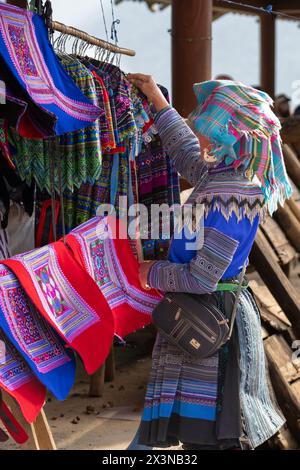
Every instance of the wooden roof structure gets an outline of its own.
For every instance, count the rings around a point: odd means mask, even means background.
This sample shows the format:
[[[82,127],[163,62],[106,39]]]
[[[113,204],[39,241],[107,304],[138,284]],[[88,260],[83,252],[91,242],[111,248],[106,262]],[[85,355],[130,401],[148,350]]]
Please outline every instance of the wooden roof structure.
[[[278,19],[286,19],[292,21],[300,21],[300,0],[273,0],[271,13],[265,9],[270,5],[270,0],[190,0],[186,2],[182,0],[132,0],[146,3],[152,11],[172,6],[172,25],[171,30],[172,52],[172,88],[173,104],[182,116],[187,116],[195,106],[195,99],[192,87],[194,83],[212,79],[212,21],[228,13],[255,15],[260,20],[260,49],[257,53],[260,57],[260,81],[259,86],[271,96],[275,96],[276,62],[276,23]],[[125,0],[114,0],[118,4]],[[228,74],[225,69],[223,74]]]
[[[230,4],[222,0],[213,0],[213,12],[215,17],[231,12],[247,14],[257,14],[257,12],[252,11],[243,5],[243,4],[250,5],[254,7],[263,8],[269,5],[271,1],[259,0],[236,0],[236,2],[241,4],[240,6]],[[272,2],[273,10],[293,16],[295,16],[295,20],[300,19],[300,2],[297,0],[273,0]],[[172,4],[172,0],[131,0],[133,1],[146,3],[151,11],[156,11],[157,7],[160,9],[164,9]],[[115,3],[118,4],[124,2],[124,0],[115,0]]]

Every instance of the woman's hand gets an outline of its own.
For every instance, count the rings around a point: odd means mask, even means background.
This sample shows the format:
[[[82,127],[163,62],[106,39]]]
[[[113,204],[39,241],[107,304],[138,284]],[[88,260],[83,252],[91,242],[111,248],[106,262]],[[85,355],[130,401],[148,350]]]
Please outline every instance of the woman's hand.
[[[151,288],[148,284],[148,274],[152,266],[155,262],[156,261],[146,261],[139,264],[139,276],[140,282],[142,287],[147,290],[151,289]]]
[[[142,91],[146,96],[150,102],[152,102],[155,107],[157,112],[158,112],[165,108],[169,106],[169,104],[152,76],[139,73],[134,74],[128,74],[127,77],[130,82]]]

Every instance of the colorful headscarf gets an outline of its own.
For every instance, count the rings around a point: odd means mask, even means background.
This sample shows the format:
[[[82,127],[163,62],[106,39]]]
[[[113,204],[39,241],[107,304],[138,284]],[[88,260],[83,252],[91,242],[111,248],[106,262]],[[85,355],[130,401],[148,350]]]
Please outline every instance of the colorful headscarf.
[[[291,196],[292,191],[284,162],[282,151],[280,133],[281,124],[271,108],[273,101],[268,94],[238,82],[227,80],[216,80],[200,83],[194,85],[194,91],[197,97],[198,105],[190,115],[189,120],[193,125],[196,131],[209,139],[212,145],[211,153],[216,157],[218,161],[236,167],[243,166],[247,177],[250,181],[256,176],[260,183],[270,215],[277,209],[279,202],[282,206],[284,201]]]

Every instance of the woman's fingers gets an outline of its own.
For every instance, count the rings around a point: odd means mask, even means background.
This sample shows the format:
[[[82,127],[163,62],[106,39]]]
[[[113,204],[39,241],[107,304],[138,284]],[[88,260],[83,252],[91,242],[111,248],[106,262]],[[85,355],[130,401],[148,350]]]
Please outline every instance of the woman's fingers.
[[[139,264],[139,276],[140,282],[142,286],[144,289],[148,289],[150,288],[148,285],[148,273],[152,266],[155,261],[145,261]]]
[[[129,73],[127,76],[129,80],[137,80],[142,82],[146,82],[150,80],[151,76],[145,74],[139,73],[132,73],[134,74]]]

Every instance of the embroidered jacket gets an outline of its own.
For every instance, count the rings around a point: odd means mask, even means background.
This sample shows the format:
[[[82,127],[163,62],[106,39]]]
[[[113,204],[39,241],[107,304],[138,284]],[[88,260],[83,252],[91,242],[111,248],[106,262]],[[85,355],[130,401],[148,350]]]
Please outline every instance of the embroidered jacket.
[[[237,171],[232,168],[226,168],[222,165],[211,171],[204,161],[200,159],[200,146],[197,138],[174,108],[168,107],[156,115],[156,126],[164,146],[169,154],[177,171],[193,185],[194,189],[187,203],[200,203],[204,204],[203,241],[201,248],[197,249],[187,249],[186,243],[197,239],[187,239],[183,229],[182,237],[174,237],[171,244],[169,255],[169,261],[161,261],[154,263],[149,272],[148,280],[149,286],[168,292],[185,292],[201,294],[214,292],[219,281],[237,276],[246,261],[253,244],[259,223],[260,218],[263,214],[264,206],[263,194],[259,186],[247,180],[241,169]]]

